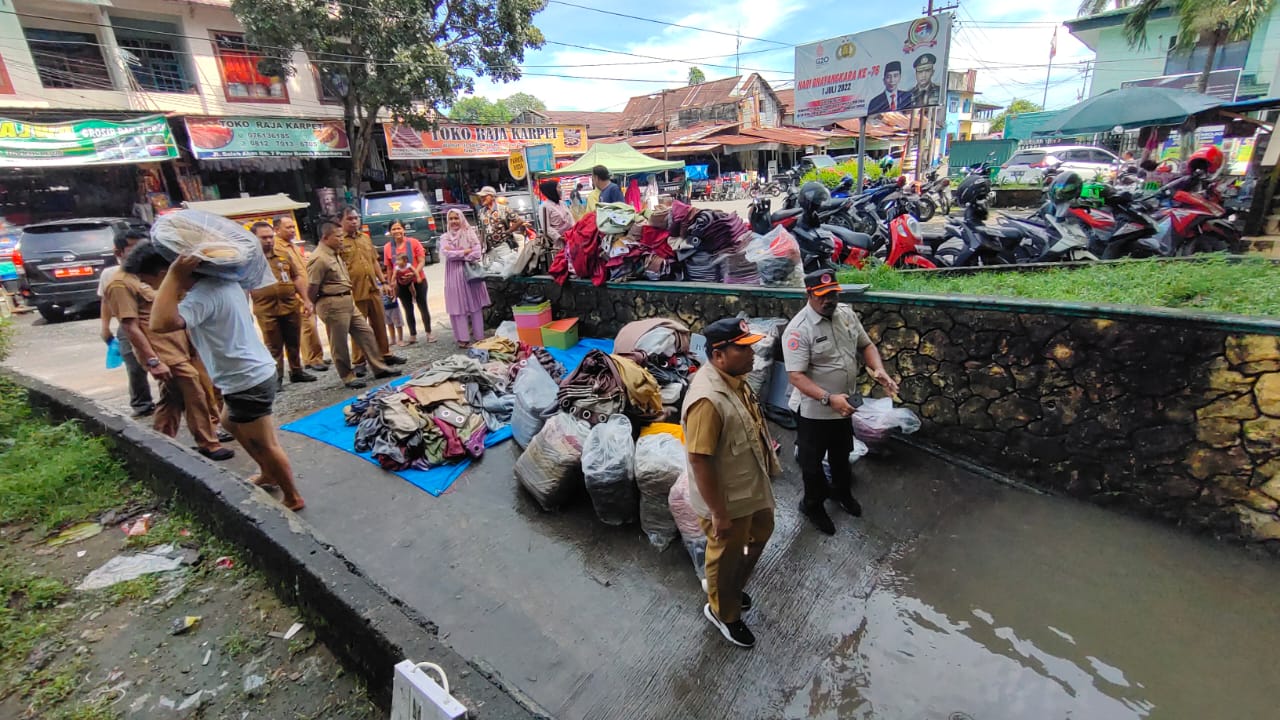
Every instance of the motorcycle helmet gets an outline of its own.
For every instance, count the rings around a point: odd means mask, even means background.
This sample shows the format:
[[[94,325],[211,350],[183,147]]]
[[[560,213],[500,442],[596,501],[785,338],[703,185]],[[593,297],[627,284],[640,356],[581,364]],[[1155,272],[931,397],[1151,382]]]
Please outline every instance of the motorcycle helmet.
[[[1216,146],[1210,145],[1198,150],[1189,157],[1188,164],[1188,169],[1193,172],[1199,170],[1211,175],[1217,173],[1222,166],[1224,161],[1223,153]]]
[[[830,199],[830,191],[820,182],[812,181],[805,184],[799,192],[798,204],[803,213],[802,219],[807,226],[816,227],[820,224],[818,213],[823,203]]]
[[[973,174],[962,181],[955,191],[956,200],[962,205],[970,205],[984,201],[991,192],[991,183],[987,176],[979,174]]]
[[[1076,172],[1068,172],[1060,175],[1055,179],[1049,189],[1050,200],[1056,204],[1072,202],[1080,197],[1083,185],[1083,181]]]

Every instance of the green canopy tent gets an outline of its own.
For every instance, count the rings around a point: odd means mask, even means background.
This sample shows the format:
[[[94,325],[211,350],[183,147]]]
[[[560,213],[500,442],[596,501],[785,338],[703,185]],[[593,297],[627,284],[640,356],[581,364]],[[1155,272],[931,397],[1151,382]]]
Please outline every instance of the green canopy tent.
[[[1115,127],[1131,129],[1149,126],[1169,126],[1182,124],[1188,117],[1224,105],[1220,99],[1193,92],[1160,87],[1144,87],[1140,86],[1109,91],[1084,101],[1060,113],[1033,131],[1035,136],[1069,136],[1111,131]]]
[[[650,157],[640,152],[625,142],[611,143],[603,143],[595,142],[583,155],[571,164],[552,172],[539,174],[546,177],[581,175],[589,175],[594,166],[603,165],[614,175],[636,175],[684,169],[684,161],[665,161]]]

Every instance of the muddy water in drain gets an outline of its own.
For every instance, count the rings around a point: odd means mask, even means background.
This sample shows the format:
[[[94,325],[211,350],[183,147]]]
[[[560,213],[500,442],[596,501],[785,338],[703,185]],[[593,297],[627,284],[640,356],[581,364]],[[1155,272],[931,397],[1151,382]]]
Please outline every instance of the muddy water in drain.
[[[786,717],[836,718],[1051,719],[1125,720],[1136,718],[1276,717],[1274,665],[1280,638],[1280,562],[1251,556],[1241,549],[1071,502],[1012,492],[971,514],[948,518],[928,537],[906,545],[891,559],[865,605],[843,608],[841,638],[807,685],[790,695]]]

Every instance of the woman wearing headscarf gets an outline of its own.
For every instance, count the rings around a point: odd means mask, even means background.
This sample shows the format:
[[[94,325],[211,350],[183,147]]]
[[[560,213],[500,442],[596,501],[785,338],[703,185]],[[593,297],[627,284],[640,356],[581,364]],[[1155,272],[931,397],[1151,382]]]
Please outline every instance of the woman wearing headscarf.
[[[449,315],[454,336],[459,348],[466,348],[470,343],[484,338],[483,310],[490,302],[485,282],[468,280],[465,267],[468,262],[479,262],[483,256],[484,247],[475,230],[466,220],[461,211],[454,209],[447,213],[446,231],[440,238],[441,250],[446,260],[445,291],[446,310]]]
[[[539,189],[544,199],[540,206],[539,212],[541,224],[544,233],[551,242],[552,258],[564,248],[564,234],[572,228],[574,221],[568,209],[562,205],[558,181],[550,178],[539,183]]]

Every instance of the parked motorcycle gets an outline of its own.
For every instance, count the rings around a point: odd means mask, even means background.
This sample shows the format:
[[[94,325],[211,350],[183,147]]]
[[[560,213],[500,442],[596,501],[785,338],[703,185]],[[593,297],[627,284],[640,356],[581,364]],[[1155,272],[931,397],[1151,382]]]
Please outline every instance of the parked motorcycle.
[[[954,267],[1004,265],[1027,262],[1043,253],[1043,246],[1037,244],[1034,237],[1022,230],[1006,225],[987,225],[988,214],[987,199],[991,193],[990,180],[985,174],[972,173],[956,189],[956,199],[964,209],[963,218],[949,218],[945,239],[934,252],[936,264]]]
[[[937,263],[925,256],[923,252],[928,250],[927,246],[923,245],[918,221],[906,214],[899,216],[889,223],[890,243],[885,263],[895,268],[937,269]]]
[[[922,203],[927,202],[932,204],[936,210],[940,212],[945,216],[950,214],[951,206],[950,179],[944,176],[939,178],[937,170],[931,170],[927,176],[927,182],[921,190],[921,197]],[[929,211],[929,218],[934,214]],[[922,222],[928,219],[921,217]]]

